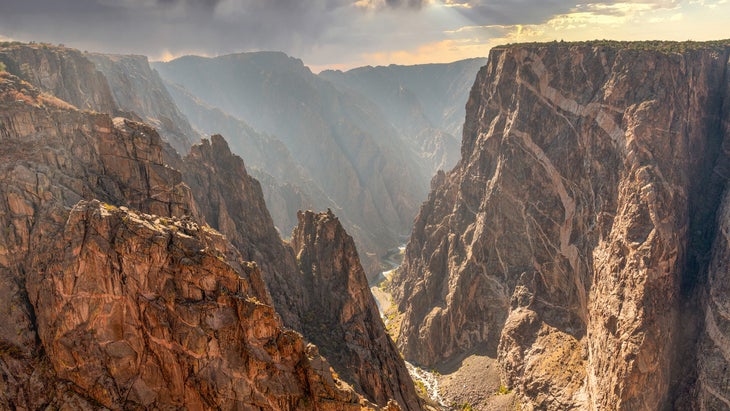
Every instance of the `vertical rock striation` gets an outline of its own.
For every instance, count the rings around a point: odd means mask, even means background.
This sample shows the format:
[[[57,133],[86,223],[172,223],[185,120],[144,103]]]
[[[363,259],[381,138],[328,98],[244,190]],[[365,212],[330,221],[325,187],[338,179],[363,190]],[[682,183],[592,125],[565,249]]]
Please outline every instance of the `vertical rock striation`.
[[[682,321],[700,319],[696,295],[700,293],[715,225],[715,215],[726,180],[713,171],[728,155],[720,149],[726,122],[728,43],[599,43],[520,45],[492,49],[487,65],[478,74],[468,102],[460,163],[448,174],[439,173],[432,181],[432,191],[417,217],[402,269],[394,280],[396,299],[405,316],[398,343],[407,358],[431,365],[477,349],[498,357],[505,385],[515,389],[522,403],[539,409],[653,409],[671,406],[685,367],[694,342]],[[691,313],[680,313],[680,307],[688,307]]]

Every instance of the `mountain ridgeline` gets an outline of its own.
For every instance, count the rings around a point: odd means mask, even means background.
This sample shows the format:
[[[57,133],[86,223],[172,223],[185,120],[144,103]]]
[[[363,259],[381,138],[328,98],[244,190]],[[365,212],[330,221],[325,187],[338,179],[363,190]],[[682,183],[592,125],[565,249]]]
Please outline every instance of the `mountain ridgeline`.
[[[529,44],[494,48],[475,80],[466,109],[461,160],[452,171],[435,175],[431,191],[416,220],[402,267],[391,281],[397,305],[405,315],[397,343],[408,360],[432,366],[477,352],[497,358],[505,387],[515,392],[518,403],[529,409],[612,409],[635,410],[668,409],[726,409],[730,399],[727,377],[730,319],[728,315],[728,210],[730,198],[725,185],[730,174],[730,41],[702,43],[642,42],[634,43],[604,42]]]
[[[0,57],[9,72],[0,72],[0,127],[2,175],[0,213],[3,229],[0,235],[0,311],[5,315],[0,323],[0,409],[300,409],[304,410],[419,409],[421,404],[404,364],[376,314],[353,243],[332,213],[309,213],[301,220],[295,247],[281,241],[265,205],[260,184],[248,174],[243,163],[218,134],[191,146],[184,157],[161,138],[156,129],[136,120],[146,119],[171,135],[186,136],[187,124],[164,124],[178,115],[170,107],[155,107],[170,97],[162,88],[151,87],[152,96],[137,95],[145,88],[129,83],[125,93],[112,93],[108,85],[154,80],[154,73],[145,70],[145,58],[101,56],[104,73],[117,73],[109,80],[84,54],[75,50],[47,45],[2,44]],[[317,346],[327,331],[349,337]],[[336,309],[326,317],[314,315],[324,306]],[[317,292],[327,280],[327,294]]]
[[[459,150],[465,113],[465,103],[477,72],[487,61],[483,58],[474,58],[447,64],[428,64],[409,66],[390,65],[374,67],[370,66],[357,68],[345,72],[330,70],[322,71],[319,76],[334,83],[342,90],[359,93],[377,104],[385,117],[399,132],[418,155],[431,176],[439,170],[451,170],[459,158]]]

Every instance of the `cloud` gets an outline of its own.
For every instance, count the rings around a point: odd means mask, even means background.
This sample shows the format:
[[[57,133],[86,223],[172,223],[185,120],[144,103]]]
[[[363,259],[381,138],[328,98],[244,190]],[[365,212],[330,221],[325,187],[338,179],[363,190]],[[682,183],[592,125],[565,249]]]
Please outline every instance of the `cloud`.
[[[463,59],[487,55],[490,47],[488,43],[473,39],[464,39],[454,40],[448,39],[422,45],[413,50],[400,50],[385,52],[380,52],[366,53],[361,56],[363,60],[370,62],[369,64],[373,64],[386,65],[395,62],[398,64],[407,64],[440,63],[451,62]]]
[[[355,0],[24,0],[3,2],[0,18],[0,36],[25,41],[30,40],[64,44],[81,49],[117,53],[145,54],[154,59],[192,53],[212,56],[252,50],[279,50],[303,59],[305,63],[317,66],[438,61],[485,54],[490,46],[507,42],[569,39],[582,40],[596,38],[634,39],[647,38],[696,39],[726,37],[726,23],[721,20],[730,13],[729,0]]]
[[[429,0],[354,0],[352,4],[357,8],[364,10],[369,10],[380,11],[386,9],[405,9],[418,10],[432,2]]]

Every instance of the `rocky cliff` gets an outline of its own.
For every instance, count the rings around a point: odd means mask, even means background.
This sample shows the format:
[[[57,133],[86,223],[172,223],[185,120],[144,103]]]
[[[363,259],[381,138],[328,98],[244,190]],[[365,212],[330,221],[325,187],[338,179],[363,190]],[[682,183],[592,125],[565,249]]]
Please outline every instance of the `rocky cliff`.
[[[142,121],[155,127],[164,139],[182,155],[186,154],[192,144],[200,139],[198,134],[193,130],[188,121],[175,104],[157,72],[151,69],[147,57],[136,55],[114,55],[94,53],[84,53],[84,57],[93,62],[96,67],[104,76],[108,82],[116,104],[121,110],[135,114],[140,117]]]
[[[432,180],[432,191],[417,217],[402,269],[393,281],[396,301],[405,315],[398,344],[408,359],[431,365],[477,351],[498,358],[504,385],[516,391],[518,400],[529,409],[649,409],[697,406],[695,392],[707,409],[727,406],[728,391],[723,377],[727,334],[723,310],[727,247],[724,211],[715,243],[716,214],[727,177],[727,144],[721,149],[723,139],[728,139],[728,60],[730,45],[727,41],[710,43],[557,43],[494,48],[476,79],[467,106],[460,162],[449,174],[440,173]],[[705,293],[709,294],[704,315],[701,302]],[[704,329],[698,346],[695,338]]]
[[[288,326],[301,330],[299,314],[294,305],[296,301],[300,301],[301,288],[298,284],[297,266],[293,253],[281,240],[274,227],[272,219],[265,205],[261,187],[257,180],[248,175],[242,159],[232,153],[224,139],[219,135],[213,135],[210,140],[204,139],[202,143],[193,147],[185,159],[179,159],[175,166],[182,171],[184,179],[191,188],[197,204],[206,220],[211,226],[225,235],[238,249],[246,259],[257,262],[261,267],[270,291],[279,312]]]
[[[117,108],[107,80],[96,68],[79,50],[42,44],[0,43],[0,62],[4,63],[8,71],[28,82],[40,90],[49,93],[78,108],[112,114],[116,113]]]
[[[199,137],[175,105],[158,75],[150,67],[146,57],[111,55],[83,52],[69,48],[44,44],[2,43],[0,47],[0,59],[11,73],[30,83],[37,88],[73,105],[78,108],[127,117],[153,125],[177,151],[184,154]]]
[[[386,333],[371,294],[352,239],[332,213],[317,215],[309,211],[298,215],[299,222],[292,235],[292,243],[289,247],[280,240],[264,202],[260,183],[248,175],[242,159],[233,154],[224,139],[217,134],[190,149],[190,153],[180,164],[184,180],[189,184],[202,214],[211,225],[224,234],[248,260],[257,262],[276,309],[286,325],[300,332],[319,349],[342,379],[377,405],[386,406],[391,399],[405,410],[419,409],[419,402],[402,358]]]
[[[406,409],[416,410],[421,408],[403,360],[386,332],[360,263],[354,242],[331,211],[318,214],[307,211],[298,213],[299,223],[292,235],[291,244],[303,277],[303,301],[301,319],[304,332],[329,360],[345,381],[351,381],[371,399],[378,404],[386,404],[389,399],[394,399]]]
[[[285,329],[273,308],[256,265],[243,261],[221,235],[188,219],[167,218],[133,212],[93,201],[78,203],[71,211],[62,234],[33,256],[26,288],[35,313],[40,340],[58,378],[72,383],[78,391],[104,407],[112,408],[265,409],[361,409],[357,396],[333,379],[327,366],[306,345],[301,335]]]
[[[5,315],[0,323],[0,403],[3,408],[127,408],[356,409],[377,407],[338,378],[326,360],[298,333],[286,327],[268,290],[276,287],[267,271],[268,245],[275,244],[285,252],[277,257],[296,268],[293,255],[276,236],[256,181],[247,176],[240,158],[209,156],[211,144],[203,145],[184,160],[164,151],[164,144],[154,129],[140,123],[81,110],[7,73],[0,73],[0,126],[2,175],[0,213],[3,229],[0,235],[0,311]],[[382,407],[393,407],[405,397],[375,394]],[[206,224],[208,218],[227,232],[234,244]],[[182,173],[165,163],[164,157],[173,157],[175,165],[188,164]],[[212,157],[221,167],[195,174],[192,170],[203,170]],[[243,226],[230,221],[246,212],[251,214]],[[279,273],[297,279],[297,270]],[[362,350],[375,345],[365,340]],[[370,382],[360,382],[362,393]],[[235,193],[236,183],[244,190]]]

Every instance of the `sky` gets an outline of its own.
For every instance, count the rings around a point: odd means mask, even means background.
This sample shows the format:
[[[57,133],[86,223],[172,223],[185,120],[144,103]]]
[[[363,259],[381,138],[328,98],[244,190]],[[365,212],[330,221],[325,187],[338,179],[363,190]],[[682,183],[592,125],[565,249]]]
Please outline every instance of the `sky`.
[[[83,50],[124,54],[143,54],[154,60],[166,61],[184,55],[214,56],[247,51],[278,50],[301,59],[316,72],[328,68],[345,69],[366,65],[411,64],[454,61],[466,58],[487,56],[490,48],[499,44],[533,41],[609,39],[620,40],[706,40],[730,38],[730,0],[633,0],[611,1],[551,0],[0,0],[0,40],[34,41],[61,44]]]

